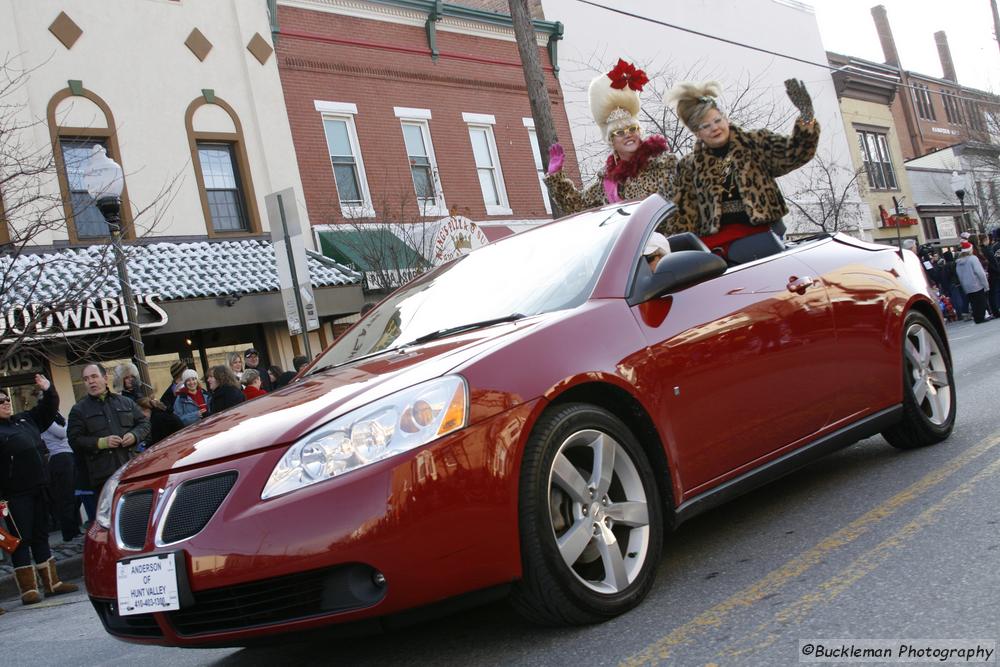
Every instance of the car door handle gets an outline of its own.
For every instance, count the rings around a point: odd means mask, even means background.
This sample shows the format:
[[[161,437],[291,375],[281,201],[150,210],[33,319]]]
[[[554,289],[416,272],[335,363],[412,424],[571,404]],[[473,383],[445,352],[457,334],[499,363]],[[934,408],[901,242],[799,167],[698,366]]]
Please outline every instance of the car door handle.
[[[801,295],[805,293],[806,289],[817,283],[811,276],[803,276],[801,277],[791,276],[787,285],[787,290]]]

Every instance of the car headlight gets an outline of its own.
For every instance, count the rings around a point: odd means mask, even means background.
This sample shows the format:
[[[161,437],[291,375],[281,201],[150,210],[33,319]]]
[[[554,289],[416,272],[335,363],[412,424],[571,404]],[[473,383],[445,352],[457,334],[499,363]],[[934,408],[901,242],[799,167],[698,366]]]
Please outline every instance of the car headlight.
[[[106,481],[103,486],[98,499],[95,521],[102,527],[106,529],[110,527],[114,495],[119,483],[125,465],[123,465],[110,477]]]
[[[383,398],[338,418],[293,444],[277,463],[262,491],[261,499],[269,499],[347,473],[367,465],[409,451],[466,426],[468,411],[468,393],[464,379],[459,376],[448,376],[417,385]]]

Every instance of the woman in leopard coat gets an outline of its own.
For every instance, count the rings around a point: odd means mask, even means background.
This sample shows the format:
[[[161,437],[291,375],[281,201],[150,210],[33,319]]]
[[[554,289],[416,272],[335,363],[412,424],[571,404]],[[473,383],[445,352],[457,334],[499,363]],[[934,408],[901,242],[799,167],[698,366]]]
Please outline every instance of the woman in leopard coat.
[[[731,124],[718,108],[716,100],[722,89],[715,81],[702,84],[681,83],[666,94],[667,105],[676,105],[677,115],[697,137],[694,150],[679,161],[675,201],[679,210],[669,224],[668,232],[693,231],[709,246],[727,257],[730,244],[737,239],[769,231],[781,222],[788,209],[775,179],[804,165],[815,156],[820,130],[814,117],[811,100],[802,82],[791,79],[785,82],[787,94],[800,112],[790,136],[783,136],[765,129],[746,130]]]
[[[640,198],[659,192],[668,197],[672,196],[677,160],[669,151],[664,136],[653,135],[643,140],[638,116],[640,109],[639,93],[648,81],[645,72],[620,59],[614,70],[595,78],[590,84],[589,93],[591,111],[604,139],[612,147],[612,152],[594,182],[581,190],[562,172],[564,151],[558,143],[551,145],[548,172],[545,180],[552,198],[566,215],[597,206]]]

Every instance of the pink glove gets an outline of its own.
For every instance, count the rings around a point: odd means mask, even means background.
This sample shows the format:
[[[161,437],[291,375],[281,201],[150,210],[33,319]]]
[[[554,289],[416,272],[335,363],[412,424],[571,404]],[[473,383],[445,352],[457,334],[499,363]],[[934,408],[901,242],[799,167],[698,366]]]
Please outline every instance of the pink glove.
[[[547,174],[553,174],[561,171],[565,157],[565,152],[561,145],[557,142],[552,144],[549,149],[549,158]]]

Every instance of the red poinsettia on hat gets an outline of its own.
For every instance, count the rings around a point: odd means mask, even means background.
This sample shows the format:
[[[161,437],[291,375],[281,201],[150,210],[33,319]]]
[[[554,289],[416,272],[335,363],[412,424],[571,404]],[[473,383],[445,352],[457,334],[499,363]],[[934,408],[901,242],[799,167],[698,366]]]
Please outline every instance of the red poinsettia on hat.
[[[644,86],[649,80],[644,71],[627,62],[620,58],[615,66],[607,75],[611,81],[611,88],[620,90],[627,87],[634,91],[641,92]]]

